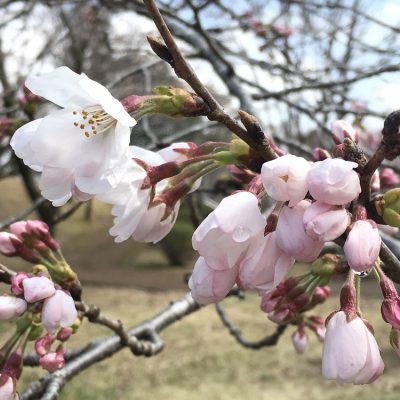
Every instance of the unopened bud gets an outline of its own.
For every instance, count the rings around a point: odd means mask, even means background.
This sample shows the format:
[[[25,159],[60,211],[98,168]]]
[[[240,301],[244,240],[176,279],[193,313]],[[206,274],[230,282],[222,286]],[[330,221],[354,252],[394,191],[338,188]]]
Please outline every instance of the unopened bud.
[[[400,188],[396,188],[390,190],[384,194],[383,199],[384,200],[383,219],[385,222],[387,224],[394,227],[400,227]]]
[[[291,336],[293,346],[295,350],[298,354],[303,354],[307,346],[308,342],[308,336],[304,329],[304,327],[300,326],[299,327]]]
[[[349,138],[351,140],[356,143],[358,142],[358,134],[357,130],[346,121],[344,120],[336,120],[331,123],[332,138],[337,145],[342,144],[345,138]]]
[[[400,185],[400,181],[399,177],[395,171],[391,168],[384,168],[380,170],[380,176],[381,188],[384,189],[388,189],[393,188]]]
[[[318,161],[322,161],[328,158],[332,158],[331,157],[330,153],[326,150],[322,148],[317,147],[313,149],[312,154],[312,161],[316,162]]]
[[[147,40],[155,54],[161,59],[165,61],[170,64],[174,69],[175,65],[173,57],[168,48],[160,39],[150,35],[147,35]]]
[[[51,345],[53,343],[53,339],[52,335],[48,335],[38,338],[35,342],[35,350],[36,354],[40,356],[44,356],[46,354],[50,351]]]

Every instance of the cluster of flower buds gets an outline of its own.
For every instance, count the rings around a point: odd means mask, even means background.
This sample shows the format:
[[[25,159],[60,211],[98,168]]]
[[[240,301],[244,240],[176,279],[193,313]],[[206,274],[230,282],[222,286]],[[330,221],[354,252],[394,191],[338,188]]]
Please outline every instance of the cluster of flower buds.
[[[12,257],[17,256],[34,264],[31,273],[21,272],[10,275],[10,294],[0,296],[0,320],[15,320],[16,330],[0,350],[0,398],[10,400],[19,398],[16,392],[16,384],[22,371],[22,358],[28,341],[35,341],[35,348],[41,366],[48,371],[52,372],[64,366],[64,344],[75,331],[79,325],[78,315],[74,301],[67,288],[76,289],[79,283],[76,275],[62,256],[59,244],[52,236],[47,225],[40,221],[20,221],[10,225],[10,232],[0,232],[0,252],[4,255]],[[55,351],[51,351],[51,345],[56,341],[60,342]],[[47,333],[43,336],[44,329]]]
[[[19,257],[35,265],[35,272],[44,271],[49,274],[54,281],[66,288],[72,290],[79,287],[79,281],[76,274],[67,263],[62,254],[59,243],[52,237],[48,226],[44,222],[35,220],[29,220],[25,221],[19,221],[11,224],[9,228],[10,232],[0,232],[0,253],[8,257]]]

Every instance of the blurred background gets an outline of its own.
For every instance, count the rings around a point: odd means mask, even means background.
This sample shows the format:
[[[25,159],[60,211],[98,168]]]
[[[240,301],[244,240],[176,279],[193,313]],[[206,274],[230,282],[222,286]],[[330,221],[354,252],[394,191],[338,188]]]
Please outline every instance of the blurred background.
[[[84,287],[84,299],[99,305],[105,313],[130,325],[150,317],[186,291],[186,279],[196,258],[191,246],[192,229],[198,222],[194,215],[206,215],[223,197],[238,187],[228,170],[208,178],[202,188],[189,197],[171,234],[157,245],[140,244],[132,241],[116,244],[107,231],[113,225],[109,206],[98,202],[76,203],[72,201],[57,210],[41,198],[36,175],[11,153],[8,142],[16,128],[55,109],[53,104],[32,99],[23,86],[27,75],[45,73],[63,64],[107,86],[115,97],[150,94],[157,85],[169,85],[187,88],[184,82],[176,78],[170,67],[153,54],[145,35],[158,35],[141,1],[38,1],[0,0],[0,225],[3,230],[11,217],[41,218],[50,225],[61,244],[66,258],[78,273]],[[308,158],[316,146],[331,150],[330,121],[343,118],[358,129],[362,149],[369,155],[379,143],[384,116],[400,106],[400,3],[396,0],[163,0],[158,3],[173,33],[199,76],[228,112],[235,116],[239,107],[257,115],[265,130],[283,149]],[[209,306],[172,327],[163,334],[168,347],[153,359],[134,358],[125,351],[81,374],[63,390],[61,399],[204,399],[257,398],[262,399],[335,398],[352,399],[359,394],[386,400],[398,398],[399,363],[389,344],[389,329],[380,319],[380,298],[373,282],[367,282],[364,308],[376,329],[387,371],[377,382],[367,387],[340,387],[322,380],[320,373],[321,344],[312,337],[305,355],[298,356],[292,348],[289,328],[277,346],[254,351],[240,347],[222,325],[213,307]],[[221,126],[201,117],[177,120],[151,116],[143,118],[132,132],[131,143],[156,150],[178,141],[228,140],[231,135]],[[244,301],[229,299],[224,302],[228,314],[246,337],[254,341],[275,329],[259,310],[259,298],[250,293]],[[109,332],[86,323],[74,340],[78,345]],[[337,307],[337,282],[330,300],[319,311],[324,317]],[[21,262],[0,257],[0,262],[15,269],[25,269]],[[42,372],[25,370],[23,375],[26,382]],[[5,332],[11,326],[3,323],[0,328]],[[386,164],[398,171],[396,163]],[[307,266],[296,266],[296,273]]]

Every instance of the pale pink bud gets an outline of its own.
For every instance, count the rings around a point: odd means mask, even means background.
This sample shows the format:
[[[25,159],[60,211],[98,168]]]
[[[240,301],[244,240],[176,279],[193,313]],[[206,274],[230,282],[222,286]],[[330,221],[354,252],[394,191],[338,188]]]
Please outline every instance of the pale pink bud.
[[[191,290],[191,294],[194,300],[201,304],[215,303],[221,300],[227,295],[234,285],[238,274],[238,269],[237,267],[221,270],[215,270],[209,267],[203,257],[199,257],[194,267],[194,269],[190,279],[188,285]]]
[[[261,292],[269,291],[279,284],[296,260],[282,251],[276,244],[276,233],[272,232],[258,241],[255,241],[254,245],[250,247],[247,258],[240,265],[238,281],[238,286],[248,289],[256,289]]]
[[[371,179],[371,192],[376,193],[374,192],[379,192],[381,187],[380,181],[380,177],[379,172],[377,169],[372,176]]]
[[[278,221],[276,229],[276,235],[277,245],[286,253],[294,257],[297,261],[310,262],[316,259],[322,250],[324,243],[309,236],[305,231],[303,221],[304,212],[310,205],[309,201],[303,200],[294,207],[290,208],[286,206],[282,208]]]
[[[344,120],[336,120],[331,123],[331,127],[332,135],[334,141],[337,145],[343,143],[344,139],[347,138],[351,139],[353,142],[357,143],[358,141],[358,133],[356,129],[346,121]]]
[[[323,348],[322,367],[322,374],[325,379],[334,380],[341,384],[343,383],[364,384],[371,383],[383,373],[384,365],[375,339],[363,321],[357,316],[349,322],[344,311],[339,311],[332,316],[328,321]]]
[[[380,170],[380,176],[381,188],[384,189],[388,189],[399,186],[400,184],[400,180],[396,172],[391,168],[384,168]]]
[[[63,367],[65,362],[64,357],[64,349],[60,349],[56,351],[58,352],[51,352],[41,357],[40,356],[39,362],[42,368],[43,368],[49,372],[53,372]]]
[[[309,173],[308,179],[309,191],[314,199],[328,204],[339,205],[343,205],[355,199],[361,191],[360,183],[358,175],[353,169],[357,167],[357,163],[346,161],[342,159],[336,158],[334,159],[327,159],[313,164]]]
[[[21,315],[24,313],[27,307],[27,303],[22,299],[16,297],[10,296],[0,296],[0,320],[7,320],[12,319]]]
[[[322,148],[317,147],[313,149],[312,154],[312,161],[316,162],[317,161],[322,161],[328,158],[332,158],[331,157],[330,153],[326,150]]]
[[[22,284],[25,279],[29,278],[28,274],[23,272],[19,272],[14,275],[11,276],[11,290],[12,294],[16,295],[20,295],[22,294],[24,289]]]
[[[249,192],[241,191],[223,199],[216,209],[211,213],[207,217],[200,225],[193,234],[192,241],[193,248],[204,258],[209,267],[218,270],[233,268],[244,257],[251,242],[262,235],[266,222],[259,209],[257,197]]]
[[[34,277],[28,278],[23,281],[24,297],[27,302],[32,303],[42,300],[54,295],[56,291],[54,284],[51,280],[46,277],[42,276],[36,276]]]
[[[292,335],[291,337],[293,346],[295,350],[298,354],[303,354],[307,346],[308,342],[308,336],[304,329],[299,327]]]
[[[3,400],[19,400],[19,396],[16,392],[16,381],[12,377],[5,375],[2,374],[0,378],[0,399]]]
[[[60,329],[58,333],[57,334],[57,339],[62,342],[64,342],[68,340],[71,336],[73,333],[73,329],[69,327],[64,328]]]
[[[37,355],[42,356],[46,355],[50,350],[52,342],[53,344],[53,339],[52,335],[47,335],[37,339],[35,342],[35,350]]]
[[[393,328],[400,329],[400,297],[395,297],[397,298],[385,299],[384,300],[381,307],[381,313],[383,318],[387,323],[391,324]]]
[[[268,195],[275,200],[280,201],[289,201],[289,206],[293,206],[303,199],[308,191],[307,180],[310,167],[310,163],[303,158],[288,154],[274,160],[266,162],[262,165],[261,176],[264,187]]]
[[[343,234],[350,223],[351,222],[350,217],[346,210],[337,206],[332,205],[316,201],[304,211],[303,220],[306,233],[313,239],[325,242],[334,240]]]
[[[322,287],[316,287],[313,292],[312,297],[312,302],[318,304],[323,303],[329,296],[331,292],[331,290],[329,286],[324,286]]]
[[[167,162],[180,162],[186,160],[191,151],[195,150],[198,147],[194,143],[190,142],[178,142],[172,144],[169,146],[158,151],[158,154]]]
[[[56,290],[55,294],[51,297],[47,298],[44,302],[42,310],[41,318],[44,326],[50,334],[54,334],[55,331],[60,327],[68,327],[73,324],[77,317],[77,312],[72,297],[68,294],[61,290]]]
[[[359,220],[354,223],[350,232],[349,233],[343,248],[349,266],[357,273],[367,272],[371,270],[379,254],[381,243],[381,239],[375,223],[371,220]]]
[[[40,261],[40,257],[37,256],[31,249],[27,248],[17,236],[11,233],[5,232],[0,232],[0,253],[8,257],[13,257],[18,256],[29,262],[36,263]]]
[[[25,221],[19,221],[10,225],[10,232],[18,236],[21,240],[33,238],[42,242],[51,249],[56,251],[60,248],[59,244],[52,237],[48,225],[42,221],[38,220],[29,220]]]

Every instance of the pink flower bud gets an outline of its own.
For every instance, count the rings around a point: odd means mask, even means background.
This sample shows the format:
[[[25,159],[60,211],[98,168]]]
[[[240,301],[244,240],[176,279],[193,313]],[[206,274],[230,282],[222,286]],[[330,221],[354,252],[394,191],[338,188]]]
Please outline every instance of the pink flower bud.
[[[353,169],[357,167],[357,163],[346,161],[342,159],[336,158],[334,159],[327,159],[313,164],[309,173],[308,182],[309,191],[314,199],[328,204],[337,205],[343,205],[355,199],[361,191],[360,181],[358,175]]]
[[[0,253],[8,257],[13,257],[18,256],[29,262],[36,263],[40,261],[40,257],[35,254],[31,249],[27,248],[17,236],[11,233],[4,232],[0,232]]]
[[[57,335],[57,340],[62,341],[60,342],[64,342],[66,341],[70,338],[73,333],[73,329],[69,327],[64,328],[60,329]]]
[[[24,313],[27,307],[27,303],[22,299],[16,297],[10,296],[0,296],[0,320],[7,320],[12,319],[21,315]]]
[[[41,316],[42,322],[44,326],[50,334],[54,334],[56,330],[60,327],[68,327],[72,325],[77,317],[77,312],[72,297],[68,294],[61,290],[56,290],[55,294],[51,297],[48,297],[44,302]]]
[[[191,142],[177,142],[179,143],[174,143],[169,146],[162,149],[157,152],[166,162],[178,162],[186,160],[192,151],[196,149],[197,145]]]
[[[262,165],[261,176],[264,187],[268,195],[275,200],[280,201],[289,201],[289,206],[293,206],[295,205],[304,198],[308,190],[307,180],[310,167],[310,163],[303,158],[288,154],[274,160],[266,162]]]
[[[56,291],[54,284],[51,280],[46,277],[42,276],[36,276],[34,277],[28,278],[23,281],[24,297],[27,302],[32,303],[42,300],[54,295]]]
[[[291,337],[293,346],[295,350],[298,354],[303,354],[307,346],[308,342],[308,336],[303,327],[298,326],[300,327],[293,333]]]
[[[199,257],[194,267],[194,269],[188,284],[191,290],[191,294],[194,300],[201,304],[215,303],[221,300],[227,295],[234,285],[238,274],[238,267],[221,270],[215,270],[209,267],[203,257]]]
[[[384,168],[380,170],[380,178],[381,188],[384,189],[388,189],[396,187],[400,185],[400,180],[396,172],[391,168]]]
[[[367,272],[371,270],[379,254],[381,243],[381,239],[375,223],[371,220],[359,220],[354,223],[350,232],[349,233],[343,248],[349,266],[357,273]]]
[[[400,297],[395,297],[397,298],[384,299],[381,308],[381,313],[383,318],[387,323],[391,324],[393,328],[398,329],[400,329]]]
[[[316,162],[318,161],[322,161],[328,158],[331,158],[331,156],[328,151],[322,148],[317,147],[313,149],[312,154],[312,161]]]
[[[380,355],[379,348],[374,337],[369,330],[363,321],[358,316],[348,322],[345,311],[339,311],[332,316],[328,322],[323,348],[322,367],[322,374],[325,379],[334,380],[341,384],[345,383],[362,384],[371,383],[383,373],[384,365]]]
[[[46,355],[50,350],[52,342],[53,344],[53,339],[52,335],[48,335],[41,337],[35,341],[35,350],[37,355],[42,356]]]
[[[325,286],[321,287],[316,287],[313,292],[311,302],[317,304],[323,303],[329,296],[331,292],[331,290],[329,286]]]
[[[194,232],[192,240],[193,247],[202,256],[209,267],[218,270],[222,270],[232,268],[236,266],[246,253],[250,243],[263,235],[263,231],[265,226],[265,220],[260,211],[257,197],[249,192],[241,191],[223,199],[216,209],[211,213],[207,217]]]
[[[40,356],[39,362],[42,368],[43,368],[49,372],[53,372],[59,369],[63,368],[65,362],[64,357],[64,351],[61,347],[61,349],[57,350],[57,352],[51,352],[41,357]]]
[[[276,229],[276,238],[277,244],[286,254],[293,256],[297,261],[310,262],[316,259],[323,247],[324,243],[309,236],[305,231],[303,222],[303,218],[305,211],[310,205],[309,201],[303,200],[294,207],[290,208],[286,206],[282,208],[278,221]]]
[[[1,374],[0,379],[0,399],[3,400],[19,400],[19,396],[16,392],[16,380],[9,376],[5,374]]]
[[[247,258],[240,265],[238,281],[238,286],[248,289],[256,289],[262,292],[269,291],[279,284],[296,260],[282,251],[276,244],[276,233],[272,232],[254,243],[249,250]]]
[[[343,143],[344,139],[347,138],[351,139],[353,142],[357,143],[358,141],[358,134],[357,130],[346,121],[344,120],[336,120],[331,123],[332,136],[334,141],[337,145]]]
[[[29,278],[28,274],[23,272],[19,272],[12,276],[11,277],[11,293],[17,296],[22,294],[24,289],[22,284],[25,279]]]
[[[303,221],[306,233],[313,239],[325,242],[334,240],[343,234],[351,221],[349,215],[345,209],[335,206],[317,201],[305,210],[303,217]]]

